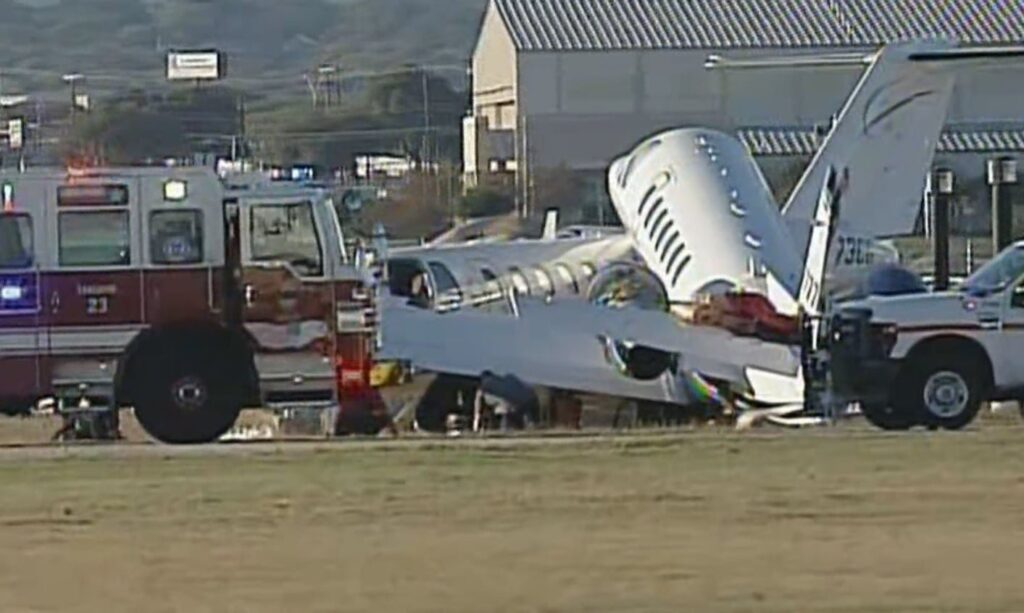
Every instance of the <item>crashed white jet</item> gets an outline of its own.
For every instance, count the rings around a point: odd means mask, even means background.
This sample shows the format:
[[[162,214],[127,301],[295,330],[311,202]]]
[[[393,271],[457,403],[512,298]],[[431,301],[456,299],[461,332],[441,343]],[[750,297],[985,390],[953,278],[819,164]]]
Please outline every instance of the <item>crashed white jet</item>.
[[[693,316],[692,304],[703,295],[723,295],[736,300],[740,310],[752,304],[754,323],[776,324],[821,311],[830,242],[904,233],[912,228],[953,90],[955,68],[1024,57],[1023,47],[960,48],[941,41],[894,44],[854,61],[866,65],[865,73],[836,119],[834,126],[781,213],[756,163],[735,137],[708,129],[677,129],[646,140],[627,156],[611,164],[608,189],[631,242],[652,275],[639,274],[626,284],[621,277],[598,274],[588,293],[589,301],[543,303],[517,299],[514,318],[468,308],[446,313],[404,306],[389,309],[383,324],[383,356],[408,360],[423,370],[474,377],[485,371],[510,373],[538,386],[685,405],[693,397],[685,373],[720,382],[753,403],[788,404],[803,401],[802,347],[797,343],[773,342],[712,327],[687,325],[679,315]],[[752,66],[850,62],[851,57],[818,56],[732,63],[714,57],[708,65],[737,69]],[[831,208],[840,199],[838,227]],[[656,308],[601,308],[625,305]],[[655,300],[636,300],[653,292]],[[647,288],[637,293],[637,278]]]

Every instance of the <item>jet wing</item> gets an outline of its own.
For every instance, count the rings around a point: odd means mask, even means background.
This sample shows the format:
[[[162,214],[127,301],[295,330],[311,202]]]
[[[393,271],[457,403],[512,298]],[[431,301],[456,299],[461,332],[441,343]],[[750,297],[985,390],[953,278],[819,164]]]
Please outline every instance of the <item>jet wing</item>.
[[[617,370],[606,356],[604,339],[628,342],[675,354],[682,369],[743,387],[747,387],[746,369],[751,366],[783,376],[793,376],[799,369],[799,355],[785,347],[737,337],[723,330],[685,326],[667,313],[634,309],[608,309],[577,300],[548,304],[526,299],[519,304],[519,316],[468,309],[443,314],[404,305],[385,306],[382,321],[383,346],[378,355],[382,359],[405,359],[423,370],[478,377],[485,370],[503,374],[514,374],[530,384],[604,395],[678,403],[690,400],[676,373],[667,373],[653,381],[640,381]]]

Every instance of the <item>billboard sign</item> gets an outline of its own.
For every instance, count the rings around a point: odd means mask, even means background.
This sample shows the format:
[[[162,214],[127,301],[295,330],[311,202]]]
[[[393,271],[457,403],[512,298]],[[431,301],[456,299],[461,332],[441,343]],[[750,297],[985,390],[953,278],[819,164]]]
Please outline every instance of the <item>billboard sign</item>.
[[[167,79],[173,81],[219,80],[225,76],[226,61],[223,54],[215,50],[194,50],[190,51],[170,51],[167,56]]]

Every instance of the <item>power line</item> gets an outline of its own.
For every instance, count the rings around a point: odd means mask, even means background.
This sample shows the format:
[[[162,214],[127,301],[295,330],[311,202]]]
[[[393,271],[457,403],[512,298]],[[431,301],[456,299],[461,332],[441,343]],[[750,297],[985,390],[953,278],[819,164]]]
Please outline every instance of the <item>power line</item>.
[[[271,132],[259,133],[249,136],[250,140],[266,141],[283,140],[305,142],[315,142],[374,137],[397,136],[409,134],[422,134],[426,132],[437,135],[445,135],[456,134],[460,132],[459,128],[437,126],[425,130],[423,127],[373,129],[361,130],[313,132],[283,132],[277,133]],[[239,137],[235,134],[191,132],[186,134],[187,138],[222,140],[228,140]]]
[[[403,67],[391,68],[339,71],[336,78],[341,81],[370,77],[425,72],[457,71],[469,76],[469,64],[428,64]],[[136,69],[117,73],[90,73],[79,71],[87,81],[128,82],[157,81],[166,82],[163,72]],[[246,84],[273,84],[290,83],[298,87],[304,87],[302,75],[282,74],[277,75],[255,76],[236,76],[228,73],[220,82]],[[20,75],[32,77],[50,76],[59,78],[70,71],[42,68],[12,68],[2,67],[0,73],[7,75]]]

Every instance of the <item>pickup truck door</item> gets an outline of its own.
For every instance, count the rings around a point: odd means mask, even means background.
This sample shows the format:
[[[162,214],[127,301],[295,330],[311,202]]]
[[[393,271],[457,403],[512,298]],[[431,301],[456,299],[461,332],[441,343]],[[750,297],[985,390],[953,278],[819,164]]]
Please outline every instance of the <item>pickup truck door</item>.
[[[997,383],[1011,387],[1020,387],[1024,393],[1024,277],[1016,281],[1007,293],[1003,326],[997,359],[1001,362],[996,368],[997,372]],[[1000,371],[1004,376],[999,376]]]
[[[326,246],[326,230],[318,220],[313,203],[303,199],[279,200],[242,199],[239,208],[242,244],[240,289],[242,305],[242,322],[255,347],[256,363],[266,401],[270,403],[308,404],[332,401],[334,393],[335,313],[334,287],[330,280],[332,266]]]

